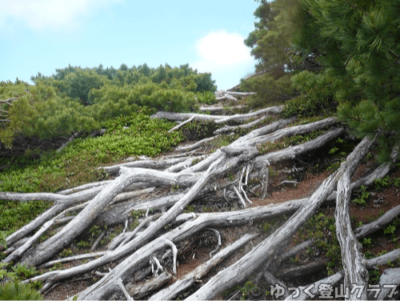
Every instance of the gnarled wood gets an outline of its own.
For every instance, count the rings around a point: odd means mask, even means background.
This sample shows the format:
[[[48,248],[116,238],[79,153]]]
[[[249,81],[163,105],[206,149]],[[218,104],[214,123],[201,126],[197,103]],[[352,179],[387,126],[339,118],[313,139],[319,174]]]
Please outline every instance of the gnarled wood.
[[[335,187],[338,180],[346,170],[351,174],[354,172],[360,161],[366,154],[375,141],[365,138],[347,158],[338,171],[325,180],[317,190],[303,206],[283,225],[251,251],[230,267],[220,272],[212,278],[201,288],[187,299],[192,300],[201,300],[213,298],[226,289],[245,280],[253,271],[259,267],[268,259],[272,259],[282,247],[286,245],[288,240],[301,226],[318,208],[321,204],[332,192]]]
[[[258,235],[256,234],[246,234],[235,242],[221,251],[209,260],[199,266],[191,272],[187,274],[180,279],[175,282],[171,285],[152,296],[149,300],[169,300],[173,299],[196,282],[202,278],[218,264],[232,253]]]
[[[361,251],[361,246],[357,240],[352,230],[351,225],[349,209],[349,205],[351,198],[350,174],[346,171],[339,180],[337,187],[337,199],[335,215],[336,223],[336,232],[339,243],[341,247],[341,254],[344,273],[344,285],[350,289],[350,296],[345,299],[356,300],[367,300],[367,295],[368,273],[365,264],[365,259]],[[361,285],[364,289],[360,292],[353,290],[354,285]]]

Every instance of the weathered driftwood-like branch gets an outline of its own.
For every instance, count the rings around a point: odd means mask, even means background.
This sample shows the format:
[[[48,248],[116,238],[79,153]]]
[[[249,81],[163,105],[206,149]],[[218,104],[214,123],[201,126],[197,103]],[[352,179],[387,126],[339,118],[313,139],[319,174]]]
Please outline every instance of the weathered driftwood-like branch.
[[[230,116],[226,116],[223,118],[215,120],[215,123],[219,124],[220,123],[224,123],[230,121],[239,121],[241,122],[260,115],[263,114],[278,114],[282,112],[284,106],[278,106],[274,107],[271,107],[256,111],[251,113],[243,114],[237,114]]]
[[[123,167],[121,175],[108,185],[76,216],[76,218],[69,223],[59,232],[38,246],[28,256],[21,261],[26,264],[35,266],[39,265],[47,260],[57,252],[62,250],[67,245],[77,236],[81,233],[82,229],[86,229],[94,220],[115,197],[118,194],[127,186],[144,178],[150,183],[153,181],[160,181],[170,185],[176,183],[173,179],[167,175],[160,176],[158,171],[137,169],[129,170]]]
[[[16,98],[11,98],[4,100],[0,100],[0,103],[3,103],[11,105],[12,102],[19,99],[18,97],[14,97]]]
[[[308,133],[314,131],[323,129],[334,125],[338,123],[338,120],[334,117],[330,117],[325,119],[308,124],[295,126],[282,129],[276,131],[266,135],[259,135],[252,139],[248,139],[247,143],[250,145],[255,145],[267,142],[271,142],[275,141],[284,137],[302,134]]]
[[[64,190],[57,192],[57,194],[66,195],[68,195],[86,190],[97,187],[107,185],[113,181],[114,180],[107,180],[105,181],[95,182],[82,185],[69,189]]]
[[[56,152],[60,152],[74,140],[78,137],[79,137],[79,133],[73,133],[71,137],[62,145],[56,150]]]
[[[245,106],[244,105],[241,105],[237,106],[232,106],[228,107],[220,106],[212,106],[204,107],[204,106],[199,108],[200,111],[205,112],[209,111],[210,112],[227,111],[225,110],[240,109],[245,108]]]
[[[367,299],[368,272],[365,266],[365,259],[361,251],[361,246],[357,240],[351,228],[350,214],[349,206],[351,199],[350,174],[346,171],[339,180],[337,187],[337,198],[335,215],[336,225],[336,234],[341,247],[341,254],[345,280],[344,285],[350,289],[350,299],[365,300]],[[363,287],[362,292],[353,289],[353,285],[359,285]]]
[[[287,287],[285,283],[277,278],[271,273],[267,271],[264,271],[262,274],[264,278],[270,285],[274,286],[278,285],[283,288],[283,293],[282,297],[285,298],[287,298],[289,294],[288,288]]]
[[[374,142],[365,138],[347,158],[338,171],[325,180],[317,190],[310,198],[290,219],[283,225],[251,251],[230,267],[220,272],[212,278],[202,287],[187,299],[192,300],[201,300],[213,298],[226,289],[245,280],[248,276],[264,262],[268,259],[272,259],[282,247],[288,243],[288,239],[300,228],[303,223],[309,219],[327,197],[331,194],[335,187],[339,178],[346,170],[351,174],[355,171],[360,161],[366,154]]]
[[[174,121],[184,121],[192,117],[196,117],[196,120],[213,121],[219,123],[230,121],[244,121],[262,114],[279,114],[282,110],[284,106],[274,106],[276,107],[271,107],[259,110],[251,113],[243,114],[239,114],[231,116],[217,115],[211,115],[191,113],[176,113],[164,112],[160,111],[150,117],[154,118],[162,118]]]
[[[297,278],[316,273],[326,268],[327,259],[321,259],[309,263],[284,269],[278,271],[275,275],[279,278],[287,279],[290,278]]]
[[[182,292],[198,281],[202,278],[218,264],[225,259],[235,251],[242,246],[247,243],[252,239],[256,237],[259,234],[246,234],[229,246],[222,250],[212,258],[199,266],[191,272],[187,274],[182,278],[178,280],[168,287],[162,290],[156,294],[152,296],[149,300],[172,300]]]
[[[124,163],[116,165],[110,166],[102,167],[100,168],[104,169],[107,173],[116,175],[120,170],[121,167],[130,168],[141,168],[154,169],[158,170],[167,168],[171,166],[186,160],[186,158],[174,158],[165,160],[161,161],[147,160],[142,160],[131,162]]]
[[[400,205],[398,205],[387,212],[376,220],[369,223],[361,226],[357,228],[354,232],[357,238],[366,236],[379,230],[383,228],[388,224],[395,218],[400,215]]]
[[[102,188],[100,187],[95,187],[85,191],[74,194],[69,195],[61,201],[55,203],[55,205],[48,210],[44,212],[28,224],[24,226],[6,238],[6,242],[9,246],[29,234],[47,221],[54,217],[61,212],[70,206],[86,200],[90,200],[92,198],[97,195]]]
[[[223,128],[217,129],[218,130],[214,131],[214,135],[222,134],[223,133],[232,132],[236,130],[237,129],[249,129],[254,126],[258,124],[267,118],[267,116],[265,115],[260,118],[246,124],[235,126],[224,126]]]
[[[39,268],[45,268],[50,267],[58,263],[63,263],[68,262],[81,260],[91,258],[93,258],[105,255],[106,253],[105,251],[101,251],[99,252],[98,252],[82,254],[75,256],[68,257],[50,261],[40,266]]]
[[[278,151],[273,152],[260,156],[256,157],[255,161],[255,165],[259,167],[266,161],[273,163],[280,161],[291,159],[315,149],[319,148],[327,143],[340,136],[344,132],[344,128],[339,128],[331,131],[314,139],[299,145],[289,147],[285,149]]]
[[[66,216],[64,215],[68,213],[86,207],[87,203],[85,203],[68,209],[64,211],[57,216],[48,221],[32,236],[21,246],[17,249],[5,259],[3,261],[8,263],[14,261],[23,255],[40,237],[42,235],[52,226],[54,225],[56,220],[60,218]]]
[[[166,272],[163,272],[158,276],[147,281],[143,283],[135,284],[130,284],[126,285],[126,289],[127,289],[130,295],[138,299],[139,299],[162,287],[173,279],[173,277],[170,273]]]
[[[173,131],[178,129],[185,125],[185,124],[189,123],[197,117],[193,116],[191,118],[187,119],[188,120],[182,122],[168,131],[169,133],[173,132]]]
[[[344,271],[340,271],[335,274],[326,278],[320,280],[307,286],[299,287],[292,295],[285,299],[285,301],[294,300],[306,300],[312,298],[311,295],[315,297],[320,294],[319,288],[321,284],[326,285],[330,285],[334,286],[336,284],[344,277]],[[375,258],[369,259],[366,262],[366,266],[370,269],[376,266],[383,265],[387,264],[388,260],[392,261],[397,259],[400,255],[400,249],[395,250]],[[345,289],[343,289],[343,293],[345,293]]]
[[[384,270],[381,276],[380,275],[379,288],[375,291],[375,295],[372,289],[369,295],[369,300],[384,300],[387,296],[391,299],[394,295],[396,291],[397,287],[400,283],[400,268],[389,268]],[[396,300],[398,298],[397,294],[396,296]]]
[[[190,151],[194,149],[198,148],[205,144],[218,138],[219,136],[218,134],[217,136],[209,137],[210,138],[205,138],[195,143],[188,145],[184,146],[180,146],[175,149],[177,151],[185,152]]]

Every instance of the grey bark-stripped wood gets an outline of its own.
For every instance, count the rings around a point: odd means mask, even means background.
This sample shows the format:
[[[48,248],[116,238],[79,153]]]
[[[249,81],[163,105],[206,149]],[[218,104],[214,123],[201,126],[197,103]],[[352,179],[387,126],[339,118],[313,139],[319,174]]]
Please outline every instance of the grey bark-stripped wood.
[[[361,246],[357,240],[351,228],[350,213],[349,205],[350,206],[351,195],[350,174],[346,171],[338,181],[337,190],[337,198],[335,215],[336,225],[336,233],[341,249],[341,255],[344,274],[344,286],[350,288],[350,295],[345,300],[367,300],[368,272],[365,265],[365,258],[361,251]],[[363,287],[362,291],[353,290],[354,285],[359,285]]]
[[[292,278],[298,278],[302,277],[306,275],[315,274],[322,270],[326,269],[326,264],[328,260],[326,259],[320,259],[315,261],[301,265],[284,269],[282,269],[276,272],[276,277],[285,279]]]
[[[263,109],[253,112],[245,114],[237,114],[229,116],[224,116],[224,118],[219,119],[215,120],[215,123],[220,124],[218,123],[223,123],[233,121],[239,121],[241,122],[252,118],[263,114],[277,114],[281,113],[284,107],[285,106],[274,106],[276,107],[271,107]]]
[[[186,124],[191,122],[191,121],[195,119],[195,116],[192,116],[192,117],[181,123],[169,130],[168,133],[172,133],[171,132],[180,128]]]
[[[306,290],[312,294],[316,297],[320,295],[319,288],[320,284],[333,285],[337,284],[344,276],[344,271],[340,271],[335,274],[326,278],[320,280],[307,286],[299,287],[299,293],[297,297],[295,297],[296,292],[289,296],[285,301],[296,300],[306,300],[310,298],[310,295],[305,292]],[[376,266],[385,265],[387,264],[388,260],[392,261],[398,259],[400,256],[400,249],[397,249],[390,252],[380,256],[367,260],[366,263],[367,268],[370,269]],[[343,293],[345,290],[343,288]]]
[[[79,192],[75,194],[68,195],[67,198],[55,203],[50,209],[44,212],[37,217],[32,221],[7,237],[6,240],[7,245],[11,246],[14,243],[29,234],[47,221],[54,217],[61,212],[66,209],[70,206],[76,204],[85,200],[89,200],[95,196],[101,191],[102,187],[94,187],[83,192]]]
[[[143,283],[137,284],[131,284],[126,285],[126,288],[130,295],[134,297],[134,298],[141,299],[145,296],[162,287],[166,284],[172,281],[173,277],[170,273],[166,272],[163,272],[158,276],[147,281]]]
[[[195,143],[183,146],[180,146],[175,149],[177,151],[183,152],[187,152],[195,149],[200,147],[205,144],[218,138],[219,136],[218,134],[217,136],[209,137],[210,138],[205,138]]]
[[[59,232],[35,248],[27,257],[23,258],[22,263],[29,265],[37,266],[46,261],[55,254],[63,249],[67,245],[94,221],[97,216],[101,214],[104,209],[124,188],[133,183],[144,179],[149,183],[163,183],[167,185],[176,184],[175,177],[168,174],[152,170],[122,168],[122,172],[121,175],[108,185],[70,222]]]
[[[230,110],[235,109],[241,109],[247,107],[244,105],[241,105],[237,106],[231,106],[227,107],[221,106],[211,106],[205,107],[203,106],[199,108],[200,111],[205,112],[209,111],[210,112],[214,112]]]
[[[260,123],[266,119],[268,117],[265,115],[260,118],[246,124],[235,126],[224,126],[223,128],[217,129],[218,130],[214,131],[214,135],[222,134],[223,133],[232,132],[236,130],[237,129],[249,129],[254,126]]]
[[[351,174],[355,171],[360,161],[366,154],[375,141],[365,138],[354,150],[347,158],[346,162],[342,163],[338,171],[325,180],[317,190],[303,206],[283,225],[251,251],[231,266],[220,272],[212,278],[202,287],[188,298],[188,300],[199,300],[211,299],[215,297],[224,290],[235,285],[243,281],[256,269],[264,262],[268,259],[272,259],[283,246],[286,246],[288,239],[300,228],[303,223],[309,219],[322,203],[332,192],[336,185],[338,180],[346,170]]]
[[[241,238],[222,250],[209,260],[206,262],[200,265],[195,269],[178,280],[171,285],[152,296],[149,300],[172,300],[182,292],[194,284],[194,283],[202,278],[218,264],[225,259],[235,251],[242,246],[247,243],[252,239],[256,237],[259,234],[245,234]]]
[[[110,166],[101,167],[101,169],[103,169],[108,173],[112,175],[118,174],[118,171],[119,173],[121,167],[130,168],[140,168],[155,169],[159,170],[161,169],[165,169],[171,166],[186,160],[186,158],[171,158],[173,159],[168,159],[160,161],[148,160],[141,160],[114,165]]]
[[[259,115],[264,114],[279,114],[282,110],[284,106],[274,106],[276,107],[271,107],[259,110],[251,113],[243,114],[237,114],[232,116],[216,115],[211,115],[192,113],[178,113],[164,112],[160,111],[155,114],[150,117],[152,118],[162,118],[174,121],[184,121],[192,117],[196,117],[196,120],[213,121],[219,123],[230,121],[244,121],[252,118]]]
[[[255,166],[261,167],[264,162],[268,161],[269,163],[273,163],[284,160],[293,159],[300,155],[321,147],[330,141],[340,136],[344,132],[344,128],[339,128],[331,131],[312,140],[299,145],[289,147],[285,149],[256,157],[255,162]]]
[[[380,289],[376,297],[372,290],[369,294],[369,300],[383,300],[387,297],[391,298],[394,297],[398,300],[399,296],[395,294],[397,286],[400,284],[400,268],[387,268],[389,269],[385,269],[380,277],[379,284],[379,289]]]

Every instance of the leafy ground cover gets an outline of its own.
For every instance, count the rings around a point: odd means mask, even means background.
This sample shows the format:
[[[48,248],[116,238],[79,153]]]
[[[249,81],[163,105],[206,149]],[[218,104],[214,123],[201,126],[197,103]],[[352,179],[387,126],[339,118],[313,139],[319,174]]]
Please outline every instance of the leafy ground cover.
[[[107,174],[97,167],[119,162],[124,158],[131,156],[139,156],[143,155],[152,157],[169,150],[183,140],[183,136],[179,131],[167,133],[175,124],[164,120],[150,118],[149,111],[144,110],[140,112],[128,116],[122,116],[105,123],[106,133],[101,137],[77,139],[60,152],[51,151],[35,160],[26,157],[10,158],[2,158],[0,165],[10,165],[0,176],[0,191],[27,192],[53,192],[90,182],[102,180],[107,178]],[[4,235],[11,233],[48,208],[51,204],[43,202],[31,202],[23,203],[0,200],[0,228]]]

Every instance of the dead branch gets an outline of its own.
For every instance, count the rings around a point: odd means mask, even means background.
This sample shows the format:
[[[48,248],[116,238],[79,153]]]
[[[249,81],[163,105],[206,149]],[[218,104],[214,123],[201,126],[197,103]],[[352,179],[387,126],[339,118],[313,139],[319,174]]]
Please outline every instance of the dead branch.
[[[336,225],[336,232],[341,248],[342,261],[345,281],[344,282],[345,287],[351,290],[349,298],[360,300],[367,300],[367,295],[368,273],[364,263],[365,259],[361,251],[361,246],[357,240],[352,230],[351,225],[349,209],[349,205],[351,198],[350,174],[346,171],[339,180],[337,187],[337,199],[335,215]],[[353,290],[353,285],[361,285],[364,289],[360,292]]]
[[[272,259],[280,249],[288,243],[288,238],[294,234],[306,220],[311,217],[321,204],[332,192],[335,187],[338,180],[347,169],[350,175],[354,172],[360,161],[366,154],[375,141],[365,138],[347,158],[338,171],[325,180],[317,190],[310,198],[292,217],[287,220],[287,222],[251,251],[230,267],[220,272],[212,278],[202,287],[187,299],[191,300],[206,299],[211,299],[229,287],[243,281],[256,269],[264,262],[268,259]]]
[[[222,250],[212,258],[199,266],[191,272],[187,274],[182,278],[178,280],[168,287],[162,290],[156,294],[152,296],[149,300],[169,300],[173,299],[196,282],[202,278],[218,264],[225,259],[235,251],[242,246],[257,236],[257,234],[246,234],[238,240],[229,246]]]
[[[168,131],[169,133],[173,132],[173,131],[178,129],[185,125],[185,124],[190,123],[193,119],[194,121],[196,117],[194,116],[192,116],[192,117],[181,123]]]

